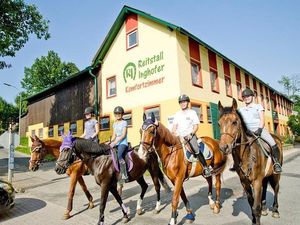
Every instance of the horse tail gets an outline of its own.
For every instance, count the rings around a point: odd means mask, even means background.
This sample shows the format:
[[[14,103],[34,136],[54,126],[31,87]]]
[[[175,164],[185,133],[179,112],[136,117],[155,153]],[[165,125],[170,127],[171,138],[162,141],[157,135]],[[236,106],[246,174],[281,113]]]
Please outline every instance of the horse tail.
[[[164,188],[166,191],[167,192],[171,192],[171,188],[167,182],[163,173],[160,167],[158,169],[158,178],[161,184]]]

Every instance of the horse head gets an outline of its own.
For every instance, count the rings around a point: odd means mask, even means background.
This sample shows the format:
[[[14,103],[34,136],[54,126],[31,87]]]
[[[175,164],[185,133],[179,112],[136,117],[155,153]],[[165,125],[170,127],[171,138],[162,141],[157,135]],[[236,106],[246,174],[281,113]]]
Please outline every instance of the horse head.
[[[143,123],[142,127],[140,131],[141,135],[140,147],[147,151],[147,152],[151,152],[152,151],[154,146],[154,142],[156,135],[157,129],[159,125],[153,113],[151,113],[151,117],[149,118],[148,119],[144,113],[143,118]]]
[[[46,154],[46,150],[44,145],[42,141],[35,135],[32,137],[30,136],[32,142],[31,149],[31,157],[29,161],[29,170],[34,171],[38,170],[40,164],[44,158]]]
[[[218,121],[220,129],[221,135],[219,146],[222,152],[226,154],[230,154],[234,148],[235,148],[237,143],[236,143],[238,139],[240,139],[242,131],[242,121],[238,113],[237,108],[237,103],[235,99],[233,98],[232,106],[228,107],[223,107],[220,101],[218,102],[219,114],[219,121]]]
[[[72,135],[70,131],[67,136],[66,136],[62,134],[63,141],[60,147],[60,153],[58,158],[56,162],[55,170],[57,174],[64,174],[71,164],[76,160],[76,156],[74,148],[74,146],[76,138],[72,137]]]

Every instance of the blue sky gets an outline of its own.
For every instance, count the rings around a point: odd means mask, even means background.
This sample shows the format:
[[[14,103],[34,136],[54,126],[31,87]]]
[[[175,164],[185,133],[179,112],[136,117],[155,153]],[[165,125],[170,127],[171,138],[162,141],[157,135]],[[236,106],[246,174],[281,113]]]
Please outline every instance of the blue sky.
[[[89,66],[96,52],[123,6],[127,5],[149,13],[154,16],[182,27],[199,38],[279,91],[284,91],[278,83],[282,75],[300,74],[300,1],[294,0],[287,1],[277,0],[245,0],[241,1],[233,0],[192,0],[180,1],[168,0],[160,1],[140,0],[124,1],[116,0],[110,1],[88,0],[84,1],[80,0],[53,0],[49,1],[25,0],[25,2],[36,5],[44,17],[50,21],[50,28],[51,38],[47,41],[39,40],[32,36],[28,43],[18,52],[14,58],[7,58],[6,61],[12,64],[12,68],[0,70],[0,95],[7,101],[12,103],[19,92],[15,89],[3,85],[3,81],[14,85],[21,90],[20,82],[24,75],[24,67],[31,67],[35,59],[47,55],[48,50],[53,50],[58,53],[62,61],[73,62],[81,69]]]

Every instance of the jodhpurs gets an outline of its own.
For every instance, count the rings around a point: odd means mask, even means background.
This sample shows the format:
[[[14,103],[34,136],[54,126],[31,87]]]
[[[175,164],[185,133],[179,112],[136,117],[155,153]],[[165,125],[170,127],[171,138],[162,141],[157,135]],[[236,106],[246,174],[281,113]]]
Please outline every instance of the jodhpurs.
[[[128,146],[123,144],[121,144],[117,146],[118,152],[118,158],[119,162],[120,160],[124,160],[125,162],[125,157],[128,150]]]

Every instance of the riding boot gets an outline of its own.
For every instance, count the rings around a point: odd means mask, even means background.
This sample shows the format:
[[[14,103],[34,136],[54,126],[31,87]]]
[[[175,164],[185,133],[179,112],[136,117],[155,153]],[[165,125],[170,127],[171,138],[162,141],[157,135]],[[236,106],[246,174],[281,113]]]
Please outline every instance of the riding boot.
[[[127,173],[126,162],[124,160],[120,160],[119,162],[120,166],[120,176],[121,174],[120,179],[120,183],[125,183],[123,182],[127,183],[128,181],[128,177]]]
[[[211,168],[207,166],[206,160],[205,159],[202,153],[200,151],[197,155],[196,153],[196,156],[200,163],[203,167],[203,175],[204,177],[208,177],[211,176]]]
[[[279,154],[279,149],[277,145],[277,144],[273,146],[272,145],[273,161],[274,161],[273,170],[275,174],[280,174],[282,171],[281,165],[279,159],[280,155]]]

